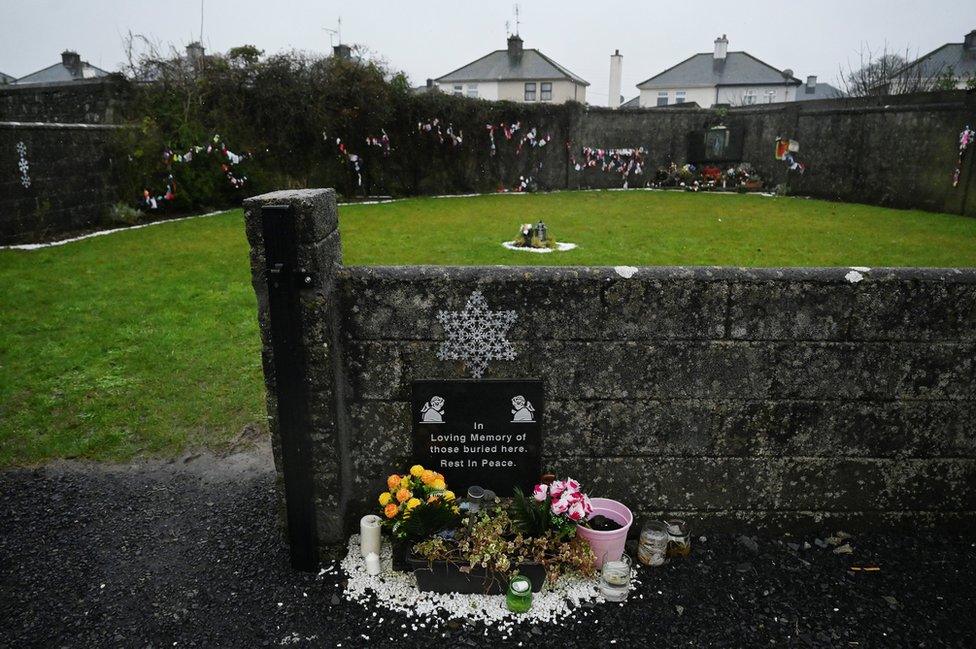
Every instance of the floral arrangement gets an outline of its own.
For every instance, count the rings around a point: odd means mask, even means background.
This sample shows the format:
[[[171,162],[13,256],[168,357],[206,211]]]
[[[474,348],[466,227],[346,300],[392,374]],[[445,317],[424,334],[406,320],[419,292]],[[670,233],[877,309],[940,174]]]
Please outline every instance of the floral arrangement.
[[[957,164],[953,174],[953,187],[957,187],[961,172],[963,159],[968,148],[973,141],[976,140],[976,132],[968,125],[960,132],[959,139],[959,154]]]
[[[556,248],[558,245],[556,240],[551,236],[546,225],[541,221],[537,224],[525,223],[520,226],[518,236],[512,242],[512,244],[519,247],[534,248]]]
[[[544,565],[549,582],[555,582],[562,575],[573,572],[589,576],[595,571],[595,557],[587,540],[574,535],[567,539],[561,532],[549,528],[538,535],[530,535],[523,532],[518,521],[517,507],[510,503],[501,503],[464,519],[464,525],[452,535],[442,534],[413,545],[414,553],[431,561],[444,561],[461,564],[461,572],[481,570],[508,578],[514,575],[522,564],[533,563]]]
[[[415,539],[434,534],[457,524],[459,511],[454,493],[448,489],[443,475],[415,464],[405,475],[393,474],[387,478],[387,490],[380,493],[378,498],[385,524],[396,539]]]

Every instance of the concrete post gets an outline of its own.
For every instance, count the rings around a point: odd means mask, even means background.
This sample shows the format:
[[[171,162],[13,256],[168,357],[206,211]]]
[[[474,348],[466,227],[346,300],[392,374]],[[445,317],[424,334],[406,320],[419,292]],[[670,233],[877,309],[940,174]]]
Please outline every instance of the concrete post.
[[[317,562],[317,545],[340,542],[344,537],[343,521],[349,494],[350,474],[343,376],[338,332],[339,314],[336,273],[342,262],[335,194],[331,188],[271,192],[245,200],[245,227],[249,241],[253,284],[257,298],[267,396],[268,418],[293,565],[302,570]],[[308,543],[316,550],[314,558],[301,549]]]

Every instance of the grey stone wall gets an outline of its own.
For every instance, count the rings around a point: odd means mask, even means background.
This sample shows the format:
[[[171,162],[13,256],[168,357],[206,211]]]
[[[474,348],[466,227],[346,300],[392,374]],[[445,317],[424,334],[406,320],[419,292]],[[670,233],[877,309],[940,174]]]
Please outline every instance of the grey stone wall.
[[[113,155],[111,143],[117,126],[104,125],[0,122],[0,244],[22,243],[46,239],[65,232],[91,229],[100,226],[111,207],[122,195],[115,180],[118,162]],[[22,183],[17,146],[21,141],[26,146],[30,183],[26,188]]]
[[[412,379],[468,377],[463,364],[436,360],[443,334],[436,312],[461,309],[473,291],[482,291],[492,309],[513,309],[519,317],[509,336],[517,352],[517,360],[490,362],[485,378],[542,378],[546,392],[543,456],[545,468],[582,479],[592,494],[620,498],[642,516],[666,514],[691,518],[698,530],[898,527],[920,525],[973,530],[976,503],[976,269],[843,269],[641,268],[632,274],[607,268],[441,267],[342,267],[333,193],[317,194],[314,201],[285,191],[248,202],[247,221],[265,352],[272,434],[279,459],[273,368],[269,363],[266,290],[257,206],[283,200],[312,209],[297,216],[304,263],[326,281],[305,295],[303,310],[315,448],[315,475],[320,533],[332,539],[375,505],[375,497],[389,473],[404,470],[410,460],[409,390]]]
[[[0,121],[106,124],[117,123],[122,120],[122,113],[128,99],[128,84],[119,74],[92,80],[80,80],[64,83],[34,84],[21,86],[13,85],[0,86]]]
[[[976,216],[976,156],[968,154],[958,188],[952,186],[951,177],[958,155],[958,135],[964,126],[976,124],[976,91],[951,91],[915,95],[815,101],[729,109],[724,116],[704,109],[667,109],[623,110],[589,109],[575,126],[573,141],[580,146],[609,147],[645,146],[653,168],[672,160],[680,164],[687,162],[686,134],[721,123],[742,133],[744,139],[743,160],[752,164],[771,185],[787,183],[793,193],[827,199],[947,212]],[[788,173],[785,164],[773,158],[774,142],[780,136],[800,141],[800,159],[809,166],[805,174]],[[620,187],[619,177],[594,171],[570,174],[569,187]]]
[[[910,524],[971,525],[976,495],[976,271],[882,269],[869,271],[855,284],[844,277],[850,269],[642,268],[629,279],[605,268],[362,268],[342,268],[340,283],[356,492],[374,493],[387,473],[403,468],[409,457],[409,386],[412,379],[465,377],[462,366],[435,359],[442,332],[434,317],[439,309],[459,309],[473,290],[482,290],[492,308],[516,310],[519,320],[512,333],[519,359],[491,364],[486,377],[542,377],[546,390],[544,462],[550,470],[583,479],[592,493],[620,498],[642,515],[682,514],[706,528],[766,527],[791,529],[834,523],[848,528]]]

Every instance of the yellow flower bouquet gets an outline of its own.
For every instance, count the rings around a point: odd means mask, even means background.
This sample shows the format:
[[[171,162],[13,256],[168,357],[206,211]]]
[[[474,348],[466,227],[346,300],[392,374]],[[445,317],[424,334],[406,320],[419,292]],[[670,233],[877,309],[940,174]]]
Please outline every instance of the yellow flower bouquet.
[[[448,489],[443,475],[415,464],[405,475],[393,474],[388,477],[386,483],[387,489],[379,494],[378,501],[384,522],[394,537],[400,539],[416,539],[423,538],[457,525],[459,511],[454,493]]]

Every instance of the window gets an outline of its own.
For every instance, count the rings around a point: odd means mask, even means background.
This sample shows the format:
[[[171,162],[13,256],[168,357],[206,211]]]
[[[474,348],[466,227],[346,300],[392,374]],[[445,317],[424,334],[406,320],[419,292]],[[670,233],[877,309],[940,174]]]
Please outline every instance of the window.
[[[774,103],[776,99],[776,92],[777,91],[773,90],[766,91],[764,100],[766,104]]]
[[[676,91],[675,96],[675,104],[681,104],[685,103],[686,97],[686,91],[680,90],[681,91]]]
[[[743,99],[743,105],[752,105],[756,104],[757,97],[755,89],[749,89],[744,92]]]
[[[472,98],[478,98],[478,84],[468,84],[467,89],[467,97]]]
[[[536,101],[536,82],[526,82],[524,85],[524,101],[529,102]]]
[[[540,97],[541,101],[552,101],[552,82],[541,82],[540,87]]]
[[[668,91],[659,91],[657,99],[657,106],[668,106]]]
[[[463,96],[464,92],[463,91],[463,85],[461,84],[457,84],[453,85],[453,90],[452,94],[458,96]]]

